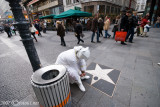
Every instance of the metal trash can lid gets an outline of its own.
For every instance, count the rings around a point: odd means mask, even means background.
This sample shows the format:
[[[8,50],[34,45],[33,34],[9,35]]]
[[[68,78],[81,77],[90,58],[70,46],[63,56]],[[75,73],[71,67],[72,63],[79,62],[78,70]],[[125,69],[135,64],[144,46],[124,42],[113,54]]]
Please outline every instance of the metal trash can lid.
[[[48,85],[52,83],[54,83],[60,79],[64,76],[66,72],[66,68],[62,65],[51,65],[49,66],[48,66],[41,68],[35,72],[33,74],[31,78],[31,81],[36,84],[39,85]]]

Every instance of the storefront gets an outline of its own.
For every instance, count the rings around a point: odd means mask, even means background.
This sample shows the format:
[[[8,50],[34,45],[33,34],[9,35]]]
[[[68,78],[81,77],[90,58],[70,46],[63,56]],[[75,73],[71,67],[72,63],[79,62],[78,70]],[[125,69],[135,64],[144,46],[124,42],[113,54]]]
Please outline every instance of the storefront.
[[[92,13],[92,15],[97,14],[95,13],[99,13],[102,18],[103,16],[103,19],[106,15],[111,17],[113,20],[118,14],[119,16],[120,12],[121,6],[117,5],[104,1],[101,1],[97,2],[94,1],[90,2],[82,3],[82,11],[86,11],[87,12]]]

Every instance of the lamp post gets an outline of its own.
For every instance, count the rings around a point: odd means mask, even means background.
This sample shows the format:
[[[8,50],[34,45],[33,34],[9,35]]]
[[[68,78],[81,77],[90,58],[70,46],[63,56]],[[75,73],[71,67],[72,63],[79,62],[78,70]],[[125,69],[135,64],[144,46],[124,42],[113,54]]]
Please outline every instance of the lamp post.
[[[22,12],[22,9],[20,4],[18,4],[22,1],[20,0],[7,0],[5,1],[9,2],[9,6],[10,6],[16,22],[15,26],[16,25],[19,31],[20,35],[20,36],[22,39],[23,44],[27,53],[33,69],[33,71],[39,70],[37,69],[41,68],[41,64],[36,50],[34,45],[33,38],[31,36],[31,32],[30,34],[29,27],[30,23],[27,22]]]

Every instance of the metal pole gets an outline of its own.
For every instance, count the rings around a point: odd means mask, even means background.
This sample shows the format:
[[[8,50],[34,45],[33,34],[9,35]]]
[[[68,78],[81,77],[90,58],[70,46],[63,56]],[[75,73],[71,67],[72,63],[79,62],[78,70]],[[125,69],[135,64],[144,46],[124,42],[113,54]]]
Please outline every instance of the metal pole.
[[[30,23],[28,23],[25,19],[24,14],[23,16],[21,5],[19,3],[22,1],[20,0],[5,0],[8,1],[10,6],[16,22],[15,26],[16,25],[19,31],[20,35],[20,36],[22,39],[23,44],[27,53],[33,69],[33,71],[39,70],[37,69],[41,68],[41,64],[36,50],[34,45],[33,38],[31,36],[31,32],[30,34],[29,27]]]

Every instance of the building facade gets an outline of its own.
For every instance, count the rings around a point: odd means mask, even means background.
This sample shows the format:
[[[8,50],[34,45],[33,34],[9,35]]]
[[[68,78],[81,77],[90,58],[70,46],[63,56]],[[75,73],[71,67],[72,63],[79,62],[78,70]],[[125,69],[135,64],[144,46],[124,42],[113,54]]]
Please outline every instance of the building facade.
[[[136,9],[139,13],[143,13],[145,11],[146,3],[147,0],[137,0],[137,4]]]
[[[66,11],[70,9],[81,10],[82,6],[81,4],[81,0],[63,0],[64,11]]]
[[[32,0],[28,5],[31,16],[32,14],[33,19],[38,19],[39,17],[48,15],[53,14],[57,15],[63,12],[64,12],[63,1],[64,0]]]
[[[130,8],[135,9],[136,5],[136,0],[83,0],[81,1],[82,5],[82,10],[85,11],[89,12],[93,14],[96,14],[98,12],[101,14],[112,15],[116,15],[120,14],[120,12],[122,9],[123,8],[127,9],[127,7],[128,9],[130,4]]]

